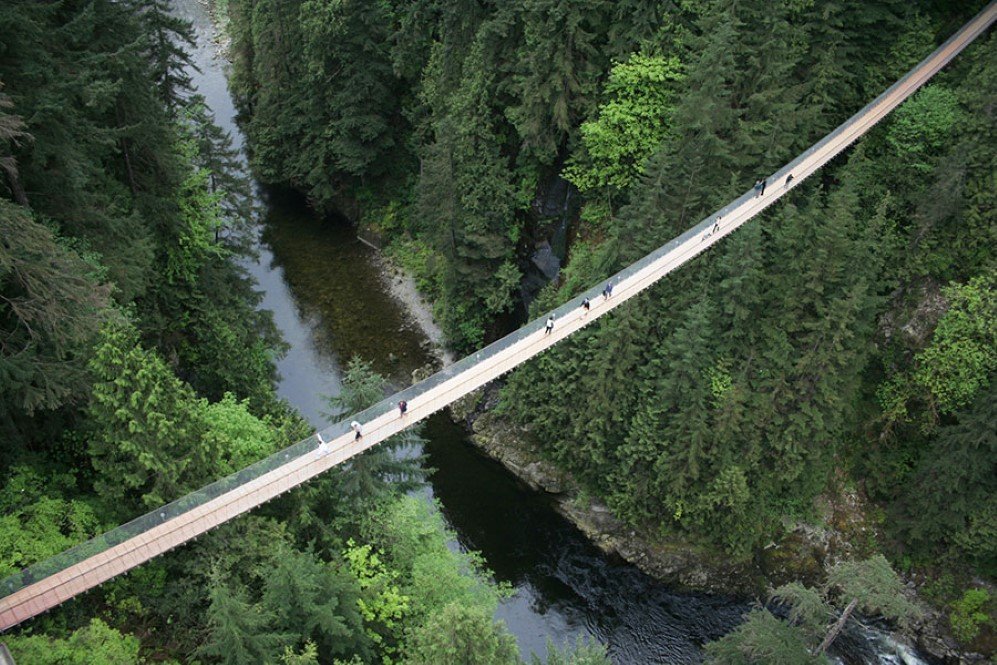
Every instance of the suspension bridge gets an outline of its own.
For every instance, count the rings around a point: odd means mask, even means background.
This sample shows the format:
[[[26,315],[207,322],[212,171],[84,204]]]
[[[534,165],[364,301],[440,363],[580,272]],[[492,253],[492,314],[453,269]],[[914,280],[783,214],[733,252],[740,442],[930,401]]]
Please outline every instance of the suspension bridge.
[[[507,336],[449,366],[429,378],[331,426],[320,433],[327,444],[319,448],[314,438],[303,440],[240,471],[47,560],[38,563],[0,582],[0,631],[5,631],[220,525],[350,459],[520,365],[629,300],[726,237],[816,172],[880,121],[989,28],[997,16],[997,0],[993,1],[927,58],[851,118],[767,179],[764,194],[751,190],[631,266],[556,309],[554,327],[548,335],[544,329],[544,317],[531,322]],[[364,436],[357,440],[349,424],[353,420],[363,424]],[[401,416],[396,404],[405,399],[408,412]],[[602,295],[604,284],[612,284],[612,297]],[[580,305],[586,297],[592,305],[588,311]]]

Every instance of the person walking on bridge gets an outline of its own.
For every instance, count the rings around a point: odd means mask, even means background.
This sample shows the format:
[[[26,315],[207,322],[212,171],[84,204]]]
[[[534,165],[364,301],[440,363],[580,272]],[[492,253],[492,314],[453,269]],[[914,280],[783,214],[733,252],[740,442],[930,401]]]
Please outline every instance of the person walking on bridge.
[[[612,295],[613,290],[613,286],[612,282],[607,282],[603,290],[602,294],[607,301]]]
[[[712,230],[712,233],[717,233],[720,229],[721,216],[717,216],[715,220],[715,223]]]
[[[407,412],[407,400],[402,400],[398,403],[398,407],[400,412],[400,417],[404,417]]]
[[[324,440],[319,432],[315,432],[315,436],[318,441],[317,455],[320,457],[327,455],[330,452],[328,446],[327,442]]]
[[[362,438],[362,425],[357,421],[351,421],[351,427],[355,432],[355,441]]]
[[[755,199],[761,196],[764,190],[764,181],[761,179],[757,179],[753,187],[755,194]]]
[[[582,302],[582,307],[584,311],[585,312],[583,313],[587,315],[590,310],[591,304],[589,297],[585,297]]]
[[[553,330],[554,326],[554,317],[553,313],[548,318],[545,325],[545,336],[550,334]]]

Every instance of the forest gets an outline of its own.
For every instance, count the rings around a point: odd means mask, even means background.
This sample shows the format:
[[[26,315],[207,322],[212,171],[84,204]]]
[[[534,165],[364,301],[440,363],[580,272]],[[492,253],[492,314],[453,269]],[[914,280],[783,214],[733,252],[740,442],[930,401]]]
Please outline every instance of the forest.
[[[217,127],[189,78],[192,26],[172,14],[168,0],[85,0],[51,3],[17,0],[0,5],[0,432],[0,579],[9,576],[313,434],[305,420],[275,394],[275,361],[285,346],[239,260],[253,251],[246,230],[253,220],[253,198],[229,137]],[[415,432],[374,452],[131,572],[2,636],[19,665],[162,663],[356,663],[523,662],[512,634],[492,617],[506,590],[493,581],[479,555],[449,548],[454,537],[433,505],[408,493],[424,476],[417,460],[398,460],[392,446],[411,444]],[[358,411],[385,396],[385,381],[359,358],[350,364],[341,393],[329,399],[329,416]],[[606,663],[603,647],[581,643],[550,652],[548,662]]]
[[[880,521],[866,559],[834,566],[820,588],[785,584],[771,594],[786,612],[752,611],[743,627],[707,649],[714,663],[771,662],[773,646],[821,663],[826,624],[856,608],[906,622],[916,611],[899,599],[899,573],[921,575],[965,648],[992,648],[997,560],[997,331],[994,121],[997,51],[988,33],[870,134],[782,203],[662,284],[514,373],[503,388],[500,410],[529,428],[546,455],[637,530],[696,543],[742,561],[783,536],[788,522],[815,518],[815,498],[844,489],[860,492]],[[557,305],[660,245],[786,162],[871,100],[981,9],[980,1],[543,0],[224,0],[215,6],[231,42],[231,85],[243,116],[254,178],[304,192],[317,212],[342,211],[382,239],[385,253],[417,277],[454,349],[468,352]],[[253,196],[229,137],[216,126],[188,77],[191,26],[171,13],[169,0],[6,0],[0,14],[0,580],[312,434],[306,421],[275,393],[275,361],[286,347],[239,260],[249,255]],[[493,615],[504,593],[479,556],[447,547],[452,538],[437,510],[407,493],[424,480],[417,464],[392,455],[415,431],[3,636],[19,663],[521,663],[514,637]],[[352,361],[329,414],[351,413],[383,397],[386,383],[360,359]],[[551,239],[563,216],[569,224],[560,276],[536,294],[522,288],[536,244]],[[547,653],[547,663],[608,663],[603,647],[583,643]],[[550,214],[552,191],[568,191],[565,206]]]
[[[927,595],[944,608],[965,644],[993,628],[992,584],[997,568],[997,485],[994,374],[997,363],[993,112],[996,61],[993,34],[987,34],[847,153],[719,248],[513,374],[504,388],[501,410],[530,429],[545,457],[567,471],[630,525],[662,539],[683,539],[743,560],[784,536],[789,522],[816,519],[815,499],[835,493],[860,492],[876,521],[876,533],[864,549],[886,554],[896,569],[930,578]],[[984,5],[979,2],[756,1],[448,0],[360,3],[319,0],[228,0],[235,96],[246,118],[253,168],[261,179],[304,191],[317,209],[342,211],[380,239],[386,252],[417,277],[454,349],[479,348],[529,315],[537,317],[640,257],[746,190],[838,125],[927,55]],[[532,254],[566,219],[569,224],[561,274],[536,295],[525,289]],[[564,201],[550,210],[551,192],[565,191]]]

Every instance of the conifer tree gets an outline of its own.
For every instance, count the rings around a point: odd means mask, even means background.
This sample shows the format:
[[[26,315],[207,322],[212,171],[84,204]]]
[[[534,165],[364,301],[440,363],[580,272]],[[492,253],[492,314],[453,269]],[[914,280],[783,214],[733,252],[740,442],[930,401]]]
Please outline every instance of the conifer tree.
[[[267,574],[260,604],[265,613],[273,617],[272,625],[277,632],[300,635],[306,640],[312,641],[326,654],[336,656],[348,656],[354,653],[365,654],[364,634],[361,616],[357,608],[359,590],[356,580],[347,573],[321,561],[311,553],[287,549],[281,555],[275,568]]]
[[[418,486],[425,477],[421,456],[414,457],[404,449],[419,445],[422,441],[417,429],[409,428],[351,459],[343,476],[341,490],[343,498],[358,505],[357,511],[362,510],[361,506],[383,500],[399,491],[406,491]],[[355,356],[347,365],[340,394],[328,398],[328,402],[335,410],[331,416],[340,420],[359,412],[381,400],[385,396],[386,380],[374,371],[370,364]]]
[[[210,604],[207,615],[208,619],[209,636],[198,652],[202,655],[216,658],[224,665],[238,665],[251,662],[261,663],[275,662],[280,649],[288,642],[288,636],[275,632],[271,627],[272,617],[257,605],[252,604],[247,598],[244,590],[238,587],[232,588],[216,576],[210,587]]]
[[[146,56],[149,62],[150,73],[163,103],[171,116],[176,117],[180,108],[193,92],[189,70],[197,71],[188,50],[197,46],[192,23],[172,13],[169,0],[129,0],[129,4],[139,17],[147,43]]]
[[[523,0],[524,43],[518,54],[517,74],[512,81],[521,102],[509,110],[523,143],[524,150],[540,163],[552,163],[569,132],[577,126],[580,117],[587,115],[595,93],[595,73],[604,67],[605,60],[597,40],[607,9],[607,3],[602,0],[585,0],[581,2],[566,2],[562,0]]]
[[[217,453],[203,439],[204,425],[199,412],[202,405],[188,385],[178,380],[157,354],[141,347],[136,329],[126,323],[113,323],[105,328],[90,367],[95,379],[88,413],[92,433],[89,452],[97,477],[96,485],[101,495],[126,509],[141,505],[151,509],[178,497],[186,490],[194,489],[212,479],[217,466]]]
[[[83,259],[65,242],[36,220],[28,209],[0,199],[0,338],[0,421],[12,429],[7,433],[13,438],[19,416],[85,401],[89,385],[85,364],[109,303],[110,289],[97,268]]]
[[[28,200],[19,176],[16,157],[13,152],[21,143],[32,140],[31,135],[25,131],[25,123],[21,117],[8,111],[13,107],[13,103],[7,94],[3,92],[3,83],[0,79],[0,170],[6,174],[8,186],[14,201],[20,205],[25,206],[29,205]]]

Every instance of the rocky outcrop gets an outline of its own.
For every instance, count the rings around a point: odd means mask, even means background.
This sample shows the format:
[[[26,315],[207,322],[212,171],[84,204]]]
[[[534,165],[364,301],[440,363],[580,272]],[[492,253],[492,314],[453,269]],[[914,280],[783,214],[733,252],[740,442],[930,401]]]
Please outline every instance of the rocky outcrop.
[[[452,417],[467,424],[474,445],[501,463],[531,488],[553,495],[555,508],[567,519],[574,524],[595,544],[605,552],[622,557],[653,577],[685,588],[718,593],[758,594],[764,591],[764,581],[759,566],[754,563],[739,563],[690,543],[662,539],[652,534],[641,533],[619,520],[605,504],[588,496],[569,475],[542,458],[529,432],[496,412],[497,389],[493,386],[469,395],[451,407]]]

